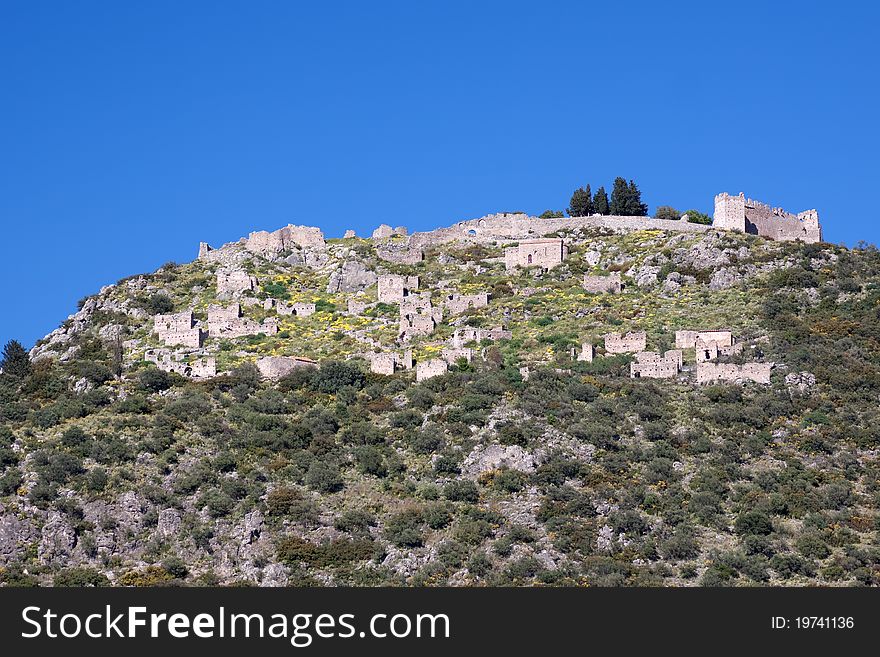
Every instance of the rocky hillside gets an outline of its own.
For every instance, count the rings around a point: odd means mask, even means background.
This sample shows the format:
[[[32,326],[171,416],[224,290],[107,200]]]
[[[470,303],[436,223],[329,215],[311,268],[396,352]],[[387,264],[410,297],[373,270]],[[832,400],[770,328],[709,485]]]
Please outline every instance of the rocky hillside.
[[[32,350],[30,372],[0,374],[0,581],[8,585],[155,585],[218,584],[281,585],[863,585],[880,583],[877,505],[880,500],[880,256],[875,248],[777,242],[735,233],[580,228],[556,232],[570,249],[564,262],[550,269],[505,269],[502,239],[427,245],[423,260],[399,265],[378,257],[409,238],[397,235],[371,240],[353,238],[259,254],[239,243],[104,288]],[[629,378],[633,354],[607,354],[602,346],[604,334],[645,331],[648,351],[673,350],[677,329],[730,329],[742,350],[718,357],[719,362],[770,364],[770,382],[695,383],[695,349],[685,348],[681,372],[667,379]],[[488,305],[445,315],[431,332],[399,341],[399,307],[377,301],[377,276],[389,273],[415,277],[438,309],[450,295],[488,293]],[[192,311],[195,327],[209,327],[209,306],[240,303],[242,316],[262,329],[238,336],[208,331],[201,348],[163,363],[156,353],[181,351],[154,332],[154,315]],[[417,365],[440,358],[459,329],[504,327],[510,334],[463,345],[474,357],[452,359],[447,373],[417,382],[412,368],[385,375],[370,371],[374,353],[410,350]],[[317,363],[268,380],[253,363],[268,356],[297,356]],[[624,288],[620,295],[585,291],[584,274],[621,273]],[[232,296],[217,289],[218,271],[243,270],[256,283]],[[194,378],[177,373],[189,360],[213,357],[217,375]],[[314,313],[281,314],[277,304],[314,304]],[[576,360],[585,343],[595,347],[593,361]]]

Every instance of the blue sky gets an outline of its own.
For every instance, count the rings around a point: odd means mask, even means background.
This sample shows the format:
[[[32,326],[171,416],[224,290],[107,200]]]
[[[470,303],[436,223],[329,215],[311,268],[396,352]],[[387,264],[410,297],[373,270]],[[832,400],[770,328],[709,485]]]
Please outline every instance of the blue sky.
[[[636,179],[651,210],[661,203],[711,212],[715,192],[739,192],[794,211],[818,207],[828,242],[879,241],[876,202],[880,140],[875,115],[880,99],[876,29],[880,16],[876,3],[544,2],[128,2],[0,0],[0,343],[15,337],[29,346],[75,311],[77,300],[125,276],[194,258],[200,239],[215,245],[290,223],[318,224],[330,238],[351,227],[363,235],[381,222],[424,230],[493,211],[564,209],[572,189],[586,183],[610,185],[616,175]]]

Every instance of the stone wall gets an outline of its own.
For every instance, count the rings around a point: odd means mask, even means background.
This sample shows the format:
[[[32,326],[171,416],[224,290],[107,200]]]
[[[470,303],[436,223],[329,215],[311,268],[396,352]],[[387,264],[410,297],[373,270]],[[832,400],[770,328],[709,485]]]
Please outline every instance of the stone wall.
[[[639,216],[604,216],[596,215],[588,217],[539,218],[520,213],[499,213],[457,223],[452,226],[431,231],[414,233],[410,239],[410,245],[424,248],[431,245],[437,245],[452,241],[487,243],[532,239],[562,230],[589,228],[600,228],[623,232],[647,229],[656,229],[677,232],[700,233],[712,229],[708,226],[675,220],[664,220]]]
[[[767,237],[771,239],[785,241],[799,240],[809,243],[822,241],[821,229],[817,211],[814,209],[795,214],[787,212],[781,208],[774,208],[766,204],[746,197],[741,193],[737,196],[732,196],[725,192],[715,196],[715,210],[713,220],[713,227],[728,230],[734,230]]]
[[[552,268],[561,263],[567,255],[568,249],[561,238],[551,238],[547,239],[527,240],[521,242],[516,246],[504,248],[505,268],[511,270],[517,267],[524,267],[539,266],[545,268]]]
[[[708,383],[716,381],[740,383],[744,381],[751,381],[762,384],[770,384],[771,363],[748,363],[741,365],[727,363],[701,362],[696,365],[696,378],[698,384]]]
[[[586,291],[593,293],[608,293],[617,294],[621,292],[622,288],[621,276],[619,272],[612,272],[609,276],[585,274],[583,284]]]
[[[453,365],[463,358],[469,363],[472,361],[474,353],[473,349],[464,347],[445,347],[442,352],[442,357],[448,364]]]
[[[581,347],[580,351],[577,355],[577,360],[580,361],[592,362],[594,358],[594,349],[592,343],[583,343]]]
[[[382,224],[374,230],[371,235],[372,239],[385,239],[390,238],[396,235],[401,236],[407,236],[408,232],[407,228],[403,226],[399,226],[394,228],[386,224]]]
[[[256,365],[261,375],[265,378],[272,380],[277,380],[290,373],[295,369],[303,367],[317,368],[318,364],[311,359],[299,357],[279,356],[268,356],[257,359]]]
[[[148,349],[144,355],[144,360],[155,364],[158,369],[168,372],[173,372],[191,378],[210,378],[216,376],[216,358],[212,356],[198,356],[191,362],[187,362],[183,354],[165,349]]]
[[[418,362],[416,366],[416,381],[422,381],[437,376],[445,374],[448,370],[448,366],[447,361],[441,358],[435,358],[428,360]]]
[[[605,350],[607,354],[636,353],[645,351],[646,347],[646,334],[643,330],[639,332],[632,332],[622,335],[619,333],[609,333],[604,336],[605,344]]]
[[[418,276],[405,276],[390,274],[386,274],[378,276],[378,301],[383,303],[396,304],[400,303],[418,289],[419,285],[419,280]]]

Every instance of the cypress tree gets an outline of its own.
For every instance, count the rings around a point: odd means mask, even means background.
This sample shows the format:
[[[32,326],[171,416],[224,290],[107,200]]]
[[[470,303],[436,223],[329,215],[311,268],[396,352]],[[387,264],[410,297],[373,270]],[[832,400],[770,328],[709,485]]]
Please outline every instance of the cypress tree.
[[[593,211],[601,215],[607,215],[610,213],[608,196],[603,186],[600,186],[597,191],[593,199]]]
[[[31,373],[31,363],[28,353],[20,343],[15,340],[11,340],[4,346],[0,360],[0,368],[4,374],[20,378],[23,378]]]
[[[632,179],[630,180],[627,189],[626,208],[626,214],[630,216],[647,216],[647,205],[641,202],[641,195],[640,191]]]
[[[590,216],[594,211],[590,185],[588,183],[585,188],[578,188],[573,192],[568,210],[569,217],[579,217]]]
[[[628,215],[630,190],[625,179],[621,177],[616,177],[614,183],[611,197],[610,208],[610,215]]]

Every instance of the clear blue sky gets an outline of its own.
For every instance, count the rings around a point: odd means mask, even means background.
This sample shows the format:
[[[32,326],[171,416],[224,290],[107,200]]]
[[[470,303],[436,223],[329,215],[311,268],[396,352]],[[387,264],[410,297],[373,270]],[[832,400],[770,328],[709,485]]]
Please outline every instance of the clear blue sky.
[[[576,185],[609,185],[617,174],[636,180],[652,210],[661,203],[711,212],[715,192],[739,192],[794,211],[818,207],[828,242],[879,241],[876,202],[880,146],[876,117],[880,93],[876,3],[740,2],[323,2],[121,2],[0,0],[0,343],[15,337],[28,346],[76,310],[76,300],[130,274],[154,270],[166,261],[191,261],[201,239],[216,246],[255,231],[295,223],[319,225],[331,238],[352,227],[363,235],[381,222],[424,230],[495,211],[562,209]]]

